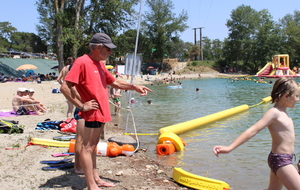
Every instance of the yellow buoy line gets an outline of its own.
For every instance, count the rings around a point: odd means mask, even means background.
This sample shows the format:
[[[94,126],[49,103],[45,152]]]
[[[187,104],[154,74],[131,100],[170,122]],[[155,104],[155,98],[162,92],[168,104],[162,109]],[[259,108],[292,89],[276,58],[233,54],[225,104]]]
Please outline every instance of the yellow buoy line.
[[[208,124],[228,117],[238,113],[240,113],[258,105],[268,102],[272,100],[271,96],[263,98],[261,102],[257,104],[250,106],[246,105],[242,105],[222,111],[209,115],[192,120],[177,124],[166,127],[159,129],[160,136],[159,136],[157,144],[163,144],[167,141],[166,145],[170,143],[174,144],[176,151],[184,151],[184,144],[183,140],[179,137],[177,135]],[[181,168],[173,168],[173,178],[176,182],[188,187],[195,188],[193,189],[214,190],[216,189],[221,190],[230,190],[230,185],[223,181],[201,176],[190,173],[185,171]]]

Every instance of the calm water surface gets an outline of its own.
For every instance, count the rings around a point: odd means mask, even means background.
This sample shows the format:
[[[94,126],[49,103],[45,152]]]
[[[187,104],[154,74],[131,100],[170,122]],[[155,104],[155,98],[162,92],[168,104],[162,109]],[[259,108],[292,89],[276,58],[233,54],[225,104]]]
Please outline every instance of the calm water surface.
[[[225,181],[235,190],[260,189],[268,188],[269,168],[266,160],[271,148],[271,139],[267,129],[262,130],[261,132],[244,144],[229,154],[221,154],[218,159],[213,153],[212,149],[214,145],[229,145],[236,137],[262,117],[262,116],[273,104],[267,103],[253,107],[246,111],[190,131],[179,135],[187,144],[184,152],[178,152],[169,156],[160,156],[155,154],[155,148],[158,136],[139,136],[140,143],[142,148],[147,148],[148,155],[159,162],[167,163],[176,166],[181,167],[185,170],[194,174],[208,177]],[[245,104],[250,106],[261,102],[263,98],[270,96],[272,85],[255,83],[254,81],[244,81],[232,82],[226,79],[199,79],[195,80],[182,80],[183,89],[168,89],[166,85],[156,85],[148,86],[154,91],[145,97],[140,97],[138,93],[131,94],[138,102],[130,106],[133,113],[138,133],[157,133],[160,128],[187,121],[198,118]],[[298,161],[300,144],[298,139],[300,135],[300,129],[299,102],[295,109],[287,109],[294,122],[296,135],[295,152]],[[126,116],[126,111],[122,110],[122,116],[118,119],[113,120],[121,126],[125,126]],[[123,93],[122,102],[122,107],[127,107],[128,93]],[[134,132],[132,123],[132,119],[129,119],[128,132]],[[151,99],[154,105],[147,105],[147,99]],[[195,91],[196,87],[200,89],[200,93]],[[276,79],[266,79],[274,82]],[[297,78],[296,82],[300,82]]]

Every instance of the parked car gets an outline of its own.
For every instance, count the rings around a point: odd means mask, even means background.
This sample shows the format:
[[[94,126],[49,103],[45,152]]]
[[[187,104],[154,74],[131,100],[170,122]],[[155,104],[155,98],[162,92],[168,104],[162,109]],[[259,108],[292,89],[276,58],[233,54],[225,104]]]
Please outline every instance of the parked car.
[[[9,55],[9,54],[4,53],[0,53],[0,57],[7,57],[8,59]]]
[[[22,58],[30,58],[31,56],[31,54],[26,52],[22,52],[21,55]]]

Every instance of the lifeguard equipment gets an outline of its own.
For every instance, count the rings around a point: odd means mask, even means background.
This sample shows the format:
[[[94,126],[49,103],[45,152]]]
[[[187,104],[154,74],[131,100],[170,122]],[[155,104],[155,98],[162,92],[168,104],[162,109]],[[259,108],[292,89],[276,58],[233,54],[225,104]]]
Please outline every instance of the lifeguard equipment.
[[[161,144],[157,144],[156,147],[156,153],[159,155],[169,155],[174,153],[176,149],[175,148],[175,147],[173,143],[169,141],[166,141]]]
[[[214,179],[206,177],[204,177],[187,172],[180,168],[175,167],[173,170],[173,178],[176,182],[188,187],[190,187],[194,189],[205,190],[230,190],[230,186],[226,182],[219,180]]]
[[[215,121],[222,119],[241,112],[249,109],[249,106],[247,105],[243,105],[239,106],[229,109],[216,113],[199,118],[181,123],[177,124],[162,128],[158,131],[162,134],[166,133],[167,132],[171,132],[177,134],[177,135],[188,131]]]
[[[96,149],[95,147],[96,155],[98,155],[112,157],[114,157],[122,154],[128,156],[129,156],[133,155],[134,151],[134,147],[131,145],[126,144],[121,146],[114,142],[99,142],[97,145]],[[71,139],[70,143],[69,152],[71,152],[71,153],[75,151],[75,143],[76,143],[75,139]]]
[[[40,145],[50,146],[57,147],[69,147],[70,143],[65,141],[59,141],[46,139],[36,138],[31,138],[30,142],[33,144]]]
[[[158,144],[163,144],[163,143],[168,141],[172,143],[175,147],[176,151],[183,151],[184,149],[184,143],[180,137],[179,137],[174,133],[170,132],[166,132],[166,133],[161,134],[159,138],[158,139],[157,145]]]
[[[266,103],[272,100],[272,98],[273,97],[270,96],[266,97],[262,99],[263,103]]]

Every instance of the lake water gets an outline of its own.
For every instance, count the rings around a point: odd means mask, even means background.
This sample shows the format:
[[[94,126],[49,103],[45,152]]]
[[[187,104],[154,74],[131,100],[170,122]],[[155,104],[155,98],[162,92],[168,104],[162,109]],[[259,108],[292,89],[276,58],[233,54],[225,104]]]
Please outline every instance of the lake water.
[[[194,174],[221,180],[227,182],[234,190],[260,189],[264,189],[268,187],[269,173],[269,168],[266,160],[271,148],[271,139],[267,128],[229,154],[221,154],[218,159],[213,153],[212,148],[216,145],[228,145],[244,131],[262,117],[262,115],[274,104],[266,103],[253,107],[246,111],[195,129],[179,135],[187,144],[184,151],[167,156],[162,156],[156,155],[155,150],[158,136],[139,136],[141,147],[148,149],[147,154],[152,158],[159,162],[170,164],[174,166],[181,167],[185,170]],[[231,82],[231,80],[219,78],[207,79],[182,80],[183,89],[168,89],[166,84],[154,85],[148,86],[154,91],[145,97],[141,97],[135,92],[131,95],[138,101],[130,106],[133,114],[138,133],[157,133],[160,128],[191,120],[245,104],[250,106],[255,105],[261,102],[263,98],[270,96],[272,85],[256,83],[253,81],[245,81]],[[299,142],[300,126],[299,105],[292,109],[287,110],[294,122],[296,135],[295,152],[298,162],[300,146]],[[122,109],[120,118],[112,120],[123,128],[126,121],[126,111]],[[123,93],[122,102],[122,107],[126,108],[128,99],[128,93]],[[134,132],[131,117],[129,117],[128,124],[128,132]],[[153,104],[147,106],[147,99],[151,99]],[[196,88],[200,88],[200,92],[196,92]],[[277,79],[266,79],[274,81]],[[300,82],[297,78],[296,82]],[[296,167],[296,161],[294,163]]]

